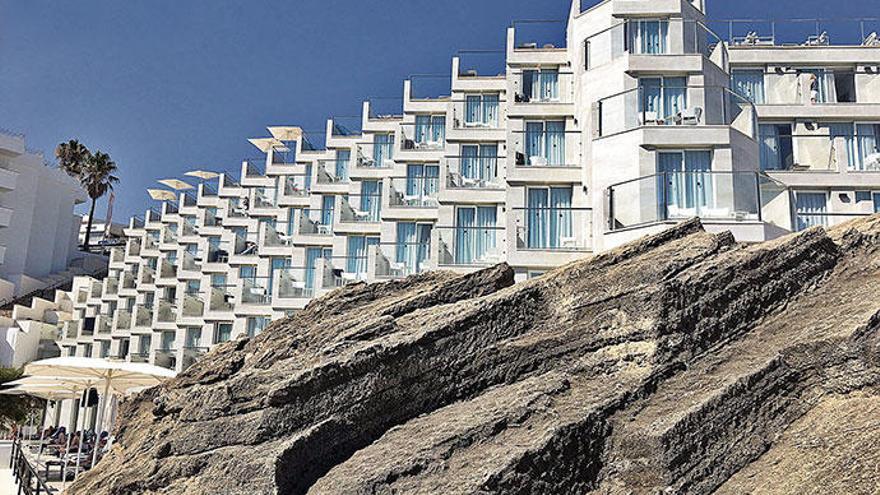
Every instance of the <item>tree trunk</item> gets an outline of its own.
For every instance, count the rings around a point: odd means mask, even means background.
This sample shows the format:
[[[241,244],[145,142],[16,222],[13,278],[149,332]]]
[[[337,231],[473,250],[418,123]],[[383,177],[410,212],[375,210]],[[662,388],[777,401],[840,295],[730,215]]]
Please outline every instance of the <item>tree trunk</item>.
[[[92,198],[92,201],[90,209],[89,216],[87,224],[87,229],[85,233],[84,242],[84,251],[89,252],[89,247],[90,237],[92,228],[96,203],[97,198]]]

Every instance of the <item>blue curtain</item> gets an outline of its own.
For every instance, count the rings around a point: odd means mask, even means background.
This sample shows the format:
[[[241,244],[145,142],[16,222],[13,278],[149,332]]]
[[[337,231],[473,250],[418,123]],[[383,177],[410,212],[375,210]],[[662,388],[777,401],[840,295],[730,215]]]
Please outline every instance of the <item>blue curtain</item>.
[[[836,123],[829,126],[830,135],[833,143],[836,143],[842,140],[847,156],[847,165],[849,170],[858,170],[862,165],[864,160],[857,160],[856,155],[853,126],[853,123]]]
[[[630,52],[637,54],[661,54],[666,53],[667,43],[668,21],[652,20],[650,21],[631,21],[629,25],[630,41],[629,39]]]
[[[336,152],[335,171],[335,179],[342,182],[347,181],[349,176],[348,173],[351,154],[350,150],[339,150]]]
[[[826,193],[808,193],[798,192],[796,194],[797,230],[800,231],[815,226],[827,226],[827,218],[824,214],[827,212]]]
[[[454,253],[455,263],[459,265],[464,265],[471,264],[475,259],[474,250],[475,243],[476,211],[474,208],[458,208],[456,216],[456,221],[454,247]]]
[[[427,260],[430,250],[430,239],[432,227],[428,224],[419,224],[411,222],[401,222],[397,224],[397,262],[406,264],[407,269],[407,273],[420,273],[424,260]]]
[[[471,179],[479,179],[480,169],[478,157],[479,149],[477,145],[463,145],[462,149],[461,168],[460,172],[463,177]]]
[[[670,206],[674,206],[677,208],[684,208],[685,187],[683,173],[683,158],[682,154],[678,152],[672,153],[658,153],[658,170],[657,193],[659,208],[659,219],[665,219],[669,217]]]
[[[280,258],[274,256],[271,260],[268,283],[268,287],[266,289],[268,295],[272,295],[275,274],[276,270],[281,270],[286,269],[290,267],[291,259],[288,257]]]
[[[365,274],[367,271],[368,255],[370,247],[378,245],[379,239],[374,237],[354,236],[348,237],[348,254],[346,270],[348,273]]]
[[[478,95],[466,95],[465,122],[468,124],[478,124],[482,123],[482,98]]]
[[[687,204],[689,208],[695,208],[698,215],[702,209],[715,206],[715,198],[713,180],[711,173],[711,158],[712,156],[710,151],[686,151],[685,156],[686,184],[686,188],[688,196]]]
[[[687,104],[686,91],[686,78],[677,78],[664,78],[663,83],[663,112],[662,117],[669,119],[686,108]]]
[[[499,111],[499,95],[496,94],[492,95],[484,95],[483,98],[482,119],[482,123],[487,126],[494,127],[498,127]]]
[[[497,176],[497,145],[480,145],[480,158],[479,179],[488,182],[493,182]]]
[[[641,114],[647,113],[651,113],[651,116],[646,116],[642,121],[652,120],[661,116],[661,93],[662,79],[658,78],[641,78],[639,81],[641,94],[639,104],[639,110]]]
[[[523,73],[523,94],[530,99],[537,98],[540,93],[540,79],[536,70],[525,70]]]
[[[874,213],[880,213],[880,193],[874,193],[873,196]]]
[[[880,131],[880,126],[872,124],[857,124],[858,155],[857,170],[866,170],[869,165],[865,159],[869,156],[878,153],[878,131]]]
[[[475,249],[475,255],[478,260],[484,259],[496,250],[496,216],[497,210],[495,206],[489,207],[477,207],[477,226],[480,230],[476,238]]]
[[[779,149],[779,138],[778,127],[774,124],[763,124],[759,126],[760,163],[762,170],[780,170],[781,168]]]
[[[542,70],[540,73],[540,84],[541,94],[540,99],[543,101],[554,101],[559,99],[559,90],[558,83],[559,75],[557,70]]]
[[[430,141],[436,143],[445,143],[445,116],[433,116],[431,119],[431,128]]]
[[[532,249],[543,248],[549,246],[549,217],[550,215],[549,190],[544,188],[528,189],[527,202],[528,202],[527,211],[527,246]]]
[[[565,165],[565,121],[552,121],[546,123],[546,153],[545,157],[551,166],[560,166]]]
[[[551,210],[549,239],[551,248],[559,248],[564,246],[562,241],[573,236],[572,211],[572,189],[570,188],[550,188],[550,202]]]
[[[392,134],[376,134],[374,140],[374,154],[373,158],[375,167],[384,167],[384,161],[393,159],[394,135]]]
[[[409,196],[421,196],[424,190],[425,181],[424,176],[424,166],[419,164],[412,164],[407,166],[406,195]]]
[[[756,104],[761,104],[765,103],[764,76],[764,70],[741,70],[732,72],[731,77],[732,87],[735,92],[744,98]]]
[[[531,157],[538,156],[544,156],[544,126],[542,122],[528,122],[526,125],[526,138],[525,146],[526,164],[531,166]]]
[[[304,282],[306,287],[309,289],[314,289],[315,285],[315,273],[317,260],[322,257],[322,248],[307,248],[306,253],[306,261],[305,278]]]
[[[430,115],[416,115],[416,122],[414,140],[418,143],[422,143],[427,142],[430,135],[431,119]]]
[[[334,218],[335,202],[335,196],[331,195],[322,195],[322,202],[321,223],[322,225],[331,226],[333,223]]]
[[[368,219],[372,222],[379,222],[381,213],[381,182],[376,180],[366,180],[362,182],[360,205],[360,210],[369,213]]]

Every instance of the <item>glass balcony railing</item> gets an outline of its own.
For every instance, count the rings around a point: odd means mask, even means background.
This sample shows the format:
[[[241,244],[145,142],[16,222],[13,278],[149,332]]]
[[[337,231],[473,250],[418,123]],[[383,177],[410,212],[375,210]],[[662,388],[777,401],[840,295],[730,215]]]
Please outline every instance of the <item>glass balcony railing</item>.
[[[678,19],[627,19],[589,37],[585,41],[584,63],[587,70],[607,64],[626,54],[652,56],[700,54],[710,59],[719,67],[726,69],[729,59],[728,49],[723,40],[705,24],[699,21]]]
[[[283,269],[276,269],[274,273],[277,280],[277,288],[276,297],[284,299],[309,298],[314,297],[314,281],[316,277],[316,272],[314,268],[310,270],[304,267],[291,267]]]
[[[196,317],[194,318],[202,317],[204,313],[205,304],[200,293],[196,291],[185,293],[183,298],[181,312],[181,316],[186,317]]]
[[[431,242],[403,242],[401,243],[394,243],[380,244],[377,252],[375,273],[377,278],[401,278],[421,273],[428,270],[431,262]]]
[[[298,232],[302,235],[314,235],[327,236],[332,235],[332,228],[334,219],[336,212],[332,209],[324,209],[314,210],[310,209],[301,211],[300,216],[300,220]]]
[[[219,286],[212,286],[209,295],[209,310],[214,311],[232,311],[234,307],[230,291],[236,286],[230,285],[221,285]]]
[[[375,223],[381,221],[381,209],[382,201],[381,194],[367,194],[363,195],[349,195],[342,197],[341,206],[339,213],[339,221],[343,223]]]
[[[271,301],[271,292],[269,287],[270,279],[267,277],[250,277],[240,280],[241,296],[241,300],[242,304],[255,305],[269,304]]]
[[[158,304],[157,313],[157,321],[160,322],[167,323],[174,322],[176,319],[178,310],[177,306],[173,303],[168,301],[161,300]]]
[[[402,151],[441,151],[445,148],[446,138],[446,126],[445,117],[438,118],[434,117],[431,122],[411,124],[411,123],[400,124],[402,138],[400,145]]]
[[[344,184],[350,182],[349,175],[350,165],[351,159],[332,159],[328,160],[320,160],[316,172],[316,180],[318,184]]]
[[[735,93],[726,87],[716,86],[673,86],[669,85],[649,86],[645,85],[598,100],[599,136],[605,137],[643,127],[660,126],[731,126],[744,134],[753,138],[757,138],[757,113],[753,103]]]
[[[498,169],[499,161],[505,157],[493,156],[471,156],[465,157],[457,156],[445,158],[447,170],[447,188],[452,189],[499,189],[504,187],[503,182],[498,176]]]
[[[591,208],[580,208],[537,206],[536,207],[514,208],[513,212],[517,230],[516,241],[518,250],[555,251],[586,251],[592,248],[592,226],[593,212]]]
[[[456,99],[451,101],[453,116],[451,124],[451,129],[462,130],[500,129],[505,116],[501,113],[507,100],[501,99],[498,93],[467,94],[464,99]]]
[[[500,263],[503,259],[501,246],[503,245],[505,229],[499,226],[461,226],[457,227],[433,227],[438,233],[438,264],[442,266],[486,266]]]
[[[252,178],[261,177],[265,176],[266,157],[258,157],[256,158],[251,158],[245,159],[245,177]]]
[[[834,18],[822,19],[802,17],[778,20],[758,19],[717,20],[707,23],[719,33],[726,36],[731,47],[791,46],[806,47],[851,46],[880,46],[874,33],[880,32],[880,17],[854,18]]]
[[[759,221],[761,217],[761,191],[758,172],[708,172],[677,172],[663,173],[642,177],[610,186],[608,190],[609,202],[608,230],[612,231],[641,226],[667,221],[676,221],[699,217],[707,220],[738,221]]]
[[[437,200],[439,189],[439,177],[435,176],[417,176],[419,177],[398,178],[390,179],[390,194],[389,203],[391,207],[406,208],[432,208],[440,206]]]
[[[515,131],[512,133],[515,152],[515,167],[521,167],[574,168],[580,167],[581,144],[582,134],[580,130],[556,130],[545,125],[544,129],[538,130]]]
[[[312,178],[304,175],[293,175],[289,176],[286,176],[283,183],[283,195],[287,197],[295,197],[297,198],[308,197],[311,188],[310,179]]]
[[[574,103],[574,73],[556,70],[540,69],[542,70],[518,70],[511,73],[513,79],[515,104],[543,104]]]

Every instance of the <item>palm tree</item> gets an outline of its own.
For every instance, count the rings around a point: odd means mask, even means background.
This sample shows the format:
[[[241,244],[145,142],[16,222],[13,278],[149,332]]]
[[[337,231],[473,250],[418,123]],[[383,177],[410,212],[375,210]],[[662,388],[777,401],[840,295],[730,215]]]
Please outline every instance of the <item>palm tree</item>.
[[[91,231],[93,222],[94,212],[97,200],[113,189],[113,185],[120,180],[114,174],[118,169],[116,163],[112,160],[108,154],[98,151],[89,157],[79,176],[80,182],[92,201],[90,209],[88,222],[84,242],[84,249],[88,251]]]
[[[71,176],[79,179],[83,169],[91,156],[91,152],[86,147],[76,140],[71,140],[66,143],[61,143],[56,147],[55,154],[59,161],[59,167]]]
[[[55,154],[59,161],[59,167],[73,177],[77,179],[92,201],[90,209],[83,247],[86,251],[89,249],[90,237],[92,229],[94,212],[97,200],[113,189],[113,185],[120,179],[113,175],[117,170],[116,164],[109,155],[98,151],[93,154],[83,145],[76,140],[71,140],[57,146]]]

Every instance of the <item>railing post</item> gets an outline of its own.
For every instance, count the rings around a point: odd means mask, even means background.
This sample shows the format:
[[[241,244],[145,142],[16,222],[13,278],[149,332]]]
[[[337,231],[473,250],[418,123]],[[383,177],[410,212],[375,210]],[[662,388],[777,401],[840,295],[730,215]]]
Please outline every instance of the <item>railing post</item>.
[[[758,221],[761,222],[763,221],[762,202],[762,196],[760,182],[760,175],[758,172],[754,172],[755,176],[757,197],[757,209]]]

